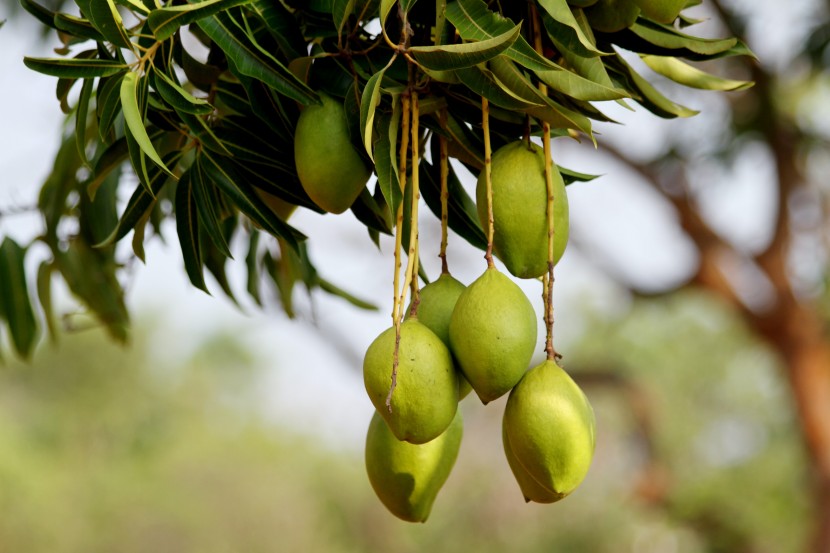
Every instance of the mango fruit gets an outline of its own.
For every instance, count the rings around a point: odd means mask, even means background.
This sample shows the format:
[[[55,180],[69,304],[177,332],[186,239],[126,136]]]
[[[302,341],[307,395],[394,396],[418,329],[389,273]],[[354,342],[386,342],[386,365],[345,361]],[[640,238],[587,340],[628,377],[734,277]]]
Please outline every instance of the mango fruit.
[[[401,323],[398,357],[397,383],[392,396],[390,412],[385,403],[390,389],[395,343],[395,330],[392,326],[380,334],[369,347],[364,357],[363,370],[365,388],[373,404],[398,439],[416,444],[423,444],[438,437],[450,424],[457,410],[458,396],[458,378],[449,349],[432,331],[416,319],[407,319]]]
[[[294,154],[297,174],[304,189],[311,199],[324,210],[331,213],[342,213],[350,207],[361,193],[371,175],[371,171],[364,163],[350,139],[345,110],[341,102],[323,93],[318,93],[323,104],[306,106],[301,113],[295,129],[294,146]]]
[[[644,16],[660,23],[669,24],[673,23],[687,3],[687,0],[635,0],[641,11]]]
[[[535,311],[523,291],[508,277],[494,268],[488,268],[483,275],[474,281],[459,297],[450,319],[449,332],[451,349],[465,377],[481,400],[485,404],[503,395],[517,384],[529,365],[537,340],[537,324]]]
[[[492,156],[491,180],[494,223],[494,252],[511,274],[520,278],[536,278],[548,271],[547,189],[544,170],[546,164],[542,147],[522,141],[516,141],[499,148]],[[556,166],[552,162],[552,172],[554,192],[554,263],[558,262],[565,250],[569,234],[569,211],[565,185]],[[476,197],[478,214],[483,227],[488,228],[488,220],[485,176],[483,171],[477,180]]]
[[[639,0],[599,0],[590,7],[585,9],[585,14],[591,27],[598,31],[609,33],[617,32],[631,26],[636,20],[640,13]]]
[[[566,372],[553,361],[547,360],[526,373],[509,395],[503,419],[503,443],[508,462],[526,500],[542,503],[550,503],[566,497],[583,481],[590,467],[595,449],[595,416],[587,397]]]
[[[420,291],[420,300],[417,312],[417,319],[431,330],[449,347],[449,321],[458,298],[465,289],[465,285],[447,273],[443,273],[439,278],[423,287]],[[459,401],[468,395],[472,390],[471,386],[459,371]],[[411,304],[406,312],[410,312]]]
[[[389,511],[402,520],[413,522],[426,522],[438,493],[446,481],[455,463],[460,447],[463,431],[461,412],[456,413],[449,427],[433,441],[418,445],[400,441],[396,438],[380,415],[374,412],[366,437],[365,461],[368,478],[377,496]]]

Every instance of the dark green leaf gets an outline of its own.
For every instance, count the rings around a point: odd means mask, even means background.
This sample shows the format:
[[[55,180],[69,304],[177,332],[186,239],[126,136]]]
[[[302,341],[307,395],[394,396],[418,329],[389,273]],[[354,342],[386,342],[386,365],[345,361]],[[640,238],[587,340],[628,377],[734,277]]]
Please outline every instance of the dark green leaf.
[[[196,202],[192,191],[191,172],[186,170],[180,178],[176,189],[175,204],[177,233],[179,240],[186,272],[193,286],[209,294],[204,280],[202,258],[199,235],[200,231]]]
[[[121,110],[120,97],[120,90],[121,82],[124,73],[117,73],[112,76],[100,79],[98,90],[96,96],[96,113],[98,120],[98,130],[99,136],[104,143],[109,143],[108,137],[114,121],[116,117]]]
[[[247,284],[246,289],[251,297],[258,306],[263,306],[260,294],[259,283],[260,282],[259,273],[257,251],[260,235],[259,231],[254,229],[249,232],[249,245],[247,254],[245,259],[247,272]]]
[[[409,52],[419,64],[431,70],[440,71],[454,70],[474,66],[492,59],[512,46],[520,35],[522,25],[518,25],[494,37],[476,42],[470,42],[461,44],[430,46],[418,46],[409,48]]]
[[[217,207],[216,194],[212,184],[204,179],[200,165],[200,161],[198,157],[191,167],[190,174],[191,187],[201,224],[211,241],[223,256],[232,258],[228,243],[225,238],[221,222],[220,211]]]
[[[56,325],[51,292],[52,274],[54,270],[52,262],[48,261],[42,261],[38,268],[36,280],[36,285],[38,297],[44,316],[49,337],[52,342],[57,342],[58,338],[57,325]]]
[[[88,110],[94,84],[94,79],[85,79],[81,91],[78,102],[76,114],[75,125],[76,143],[81,161],[84,165],[89,166],[89,162],[86,151],[87,141],[88,115]]]
[[[74,36],[94,40],[98,42],[104,42],[104,37],[90,22],[85,19],[62,13],[56,13],[54,17],[54,26],[58,29]]]
[[[37,19],[43,24],[51,28],[57,29],[54,22],[55,12],[31,0],[19,0],[23,8]]]
[[[152,143],[144,124],[143,112],[139,105],[138,96],[139,78],[135,72],[129,72],[124,75],[120,88],[120,97],[126,125],[130,134],[145,155],[165,171],[175,178],[173,174],[164,164]]]
[[[169,38],[182,26],[198,21],[233,7],[249,3],[252,0],[207,0],[200,2],[156,9],[149,14],[147,20],[157,40],[161,41]]]
[[[26,358],[30,357],[36,342],[38,333],[38,327],[34,312],[29,295],[24,266],[25,250],[7,236],[0,245],[0,302],[3,306],[2,314],[6,320],[10,336],[15,349],[20,356]]]
[[[86,15],[98,31],[113,45],[119,48],[133,49],[133,45],[130,41],[121,17],[113,0],[94,0],[89,3],[89,11]]]
[[[205,115],[213,112],[214,109],[207,100],[195,97],[183,88],[173,78],[166,75],[161,71],[157,70],[153,72],[153,83],[155,89],[166,103],[172,107],[177,111],[198,115]]]
[[[109,60],[93,59],[78,59],[46,58],[24,57],[24,63],[28,68],[41,73],[52,76],[70,78],[88,78],[109,76],[123,71],[128,68],[126,64]]]

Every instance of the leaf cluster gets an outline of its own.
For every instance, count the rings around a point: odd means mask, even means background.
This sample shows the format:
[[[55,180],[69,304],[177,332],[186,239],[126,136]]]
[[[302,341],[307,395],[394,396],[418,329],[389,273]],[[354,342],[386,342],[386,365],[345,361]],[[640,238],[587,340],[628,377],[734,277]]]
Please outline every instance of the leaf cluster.
[[[440,218],[442,185],[436,136],[446,137],[450,157],[476,174],[484,164],[484,148],[481,133],[481,98],[490,100],[492,148],[540,133],[545,122],[554,136],[593,137],[592,122],[609,121],[596,102],[638,103],[660,117],[684,117],[696,113],[668,99],[631,65],[631,53],[639,55],[652,70],[686,86],[730,91],[750,84],[709,75],[681,60],[699,61],[750,53],[738,39],[703,39],[685,32],[695,21],[681,14],[670,24],[649,19],[632,0],[623,25],[610,29],[602,14],[616,9],[612,0],[515,2],[383,0],[170,0],[76,0],[77,13],[56,12],[32,0],[20,0],[23,8],[56,33],[61,45],[55,58],[24,58],[28,68],[57,78],[56,95],[74,124],[39,195],[46,228],[40,239],[52,252],[38,275],[38,295],[51,327],[49,287],[56,272],[117,339],[125,339],[128,319],[114,246],[132,232],[132,254],[143,261],[148,228],[158,236],[163,220],[174,219],[186,272],[193,285],[206,291],[205,269],[233,299],[224,268],[236,245],[245,253],[249,295],[260,304],[263,281],[275,291],[290,315],[295,284],[336,294],[361,307],[371,307],[321,277],[308,257],[304,235],[288,222],[295,207],[321,212],[302,187],[294,166],[293,133],[302,108],[319,102],[320,90],[344,103],[352,140],[377,175],[377,184],[366,188],[351,209],[374,241],[393,232],[393,216],[404,197],[398,163],[403,96],[419,93],[423,155],[419,167],[426,205]],[[449,228],[478,248],[487,246],[472,200],[464,190],[451,163],[446,183]],[[0,310],[9,324],[16,351],[27,356],[35,339],[37,322],[28,299],[21,304],[4,300]],[[6,240],[0,251],[0,270],[10,266],[0,288],[8,297],[29,298],[20,272],[26,250]],[[567,183],[594,177],[560,168]]]

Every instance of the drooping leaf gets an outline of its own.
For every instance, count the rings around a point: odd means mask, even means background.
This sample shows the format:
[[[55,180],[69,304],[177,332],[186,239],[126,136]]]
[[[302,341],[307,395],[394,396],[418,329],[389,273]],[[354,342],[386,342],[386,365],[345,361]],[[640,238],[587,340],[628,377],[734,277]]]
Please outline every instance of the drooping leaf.
[[[652,70],[674,81],[686,86],[701,89],[723,91],[734,91],[743,90],[754,85],[753,81],[742,81],[726,79],[704,72],[674,57],[643,55],[642,59]]]
[[[98,121],[97,127],[99,136],[102,142],[107,143],[111,142],[109,138],[113,123],[121,109],[120,98],[120,91],[121,81],[124,73],[117,73],[109,77],[99,79],[99,84],[96,95],[96,114]]]
[[[177,233],[179,241],[186,272],[192,285],[210,295],[204,280],[201,248],[199,235],[200,227],[196,203],[192,188],[191,171],[185,171],[180,178],[176,188],[175,204]]]
[[[260,293],[260,279],[258,259],[258,248],[260,232],[254,229],[249,232],[249,241],[248,250],[245,260],[247,273],[246,286],[248,293],[257,305],[261,306],[263,305]]]
[[[94,0],[89,3],[89,10],[86,14],[90,21],[106,40],[116,47],[121,48],[132,49],[133,45],[125,28],[120,14],[113,0]]]
[[[396,137],[398,124],[394,117],[400,118],[400,113],[392,116],[384,114],[377,118],[375,122],[375,140],[374,144],[375,162],[375,170],[377,174],[378,186],[391,214],[397,213],[397,208],[402,198],[398,181],[397,162],[397,155],[395,148],[390,139],[393,133]]]
[[[97,42],[103,42],[105,38],[88,20],[63,13],[55,13],[54,20],[54,26],[61,31],[77,37],[94,40]]]
[[[464,189],[450,164],[447,182],[448,195],[448,226],[460,236],[474,246],[483,250],[488,246],[486,236],[480,225],[475,204]],[[438,164],[432,164],[421,161],[421,193],[428,207],[437,217],[441,218],[441,197],[440,168]],[[438,155],[433,155],[433,159],[438,159]]]
[[[672,101],[666,97],[630,66],[619,54],[605,61],[609,68],[613,68],[619,77],[626,80],[630,89],[636,90],[640,95],[634,99],[654,114],[664,118],[689,117],[698,113],[697,111],[687,108]]]
[[[294,18],[280,2],[274,2],[270,0],[254,0],[252,6],[262,19],[288,59],[300,58],[307,55],[306,45],[299,26]]]
[[[428,69],[439,71],[449,71],[474,66],[485,62],[497,56],[512,46],[520,35],[522,25],[515,25],[514,27],[496,36],[481,41],[450,45],[426,46],[415,46],[410,48],[409,52],[419,64]]]
[[[548,14],[543,18],[544,25],[549,35],[553,36],[567,50],[582,57],[594,57],[606,54],[597,48],[594,42],[587,36],[578,22],[566,0],[538,0],[539,4]]]
[[[215,196],[213,185],[204,179],[198,157],[190,169],[192,192],[202,226],[215,247],[226,257],[232,258],[228,243],[224,235],[220,213]]]
[[[20,0],[21,6],[43,24],[51,28],[57,29],[54,22],[55,12],[31,0]]]
[[[178,111],[189,113],[196,115],[205,115],[213,112],[214,108],[206,99],[195,97],[187,91],[172,78],[166,75],[164,72],[157,70],[153,72],[153,81],[155,89],[166,103]]]
[[[68,78],[89,78],[110,76],[126,70],[128,66],[120,62],[98,59],[88,59],[70,58],[72,59],[24,57],[24,64],[30,69],[47,75]]]
[[[12,343],[17,353],[24,358],[30,357],[36,342],[38,333],[38,327],[28,290],[24,267],[25,249],[20,246],[10,237],[6,237],[0,245],[0,302],[2,306],[2,315],[6,320]]]
[[[249,3],[252,0],[205,0],[200,2],[155,9],[148,15],[147,20],[157,40],[162,41],[171,37],[181,26],[189,24],[211,16],[215,14],[233,7]]]
[[[78,102],[76,113],[75,125],[76,143],[81,160],[84,165],[89,166],[86,149],[87,144],[88,110],[94,84],[94,79],[90,78],[84,80]]]
[[[131,136],[145,155],[170,175],[175,178],[173,174],[164,164],[148,135],[144,122],[143,112],[139,105],[138,97],[139,77],[135,72],[129,72],[124,75],[120,88],[120,96],[125,122]]]
[[[362,140],[365,148],[370,158],[374,163],[374,153],[372,150],[373,140],[373,123],[375,115],[375,111],[380,102],[381,86],[383,76],[388,66],[386,66],[371,77],[364,88],[361,98],[360,113],[360,127]]]
[[[57,342],[58,338],[57,326],[55,320],[55,316],[52,301],[51,284],[52,286],[52,275],[54,268],[51,261],[42,261],[38,268],[36,279],[36,285],[38,298],[43,312],[49,338],[53,343]]]
[[[296,77],[274,57],[263,53],[254,45],[249,36],[234,30],[234,25],[225,14],[218,14],[198,21],[199,26],[233,61],[241,74],[260,80],[278,92],[287,96],[305,105],[319,103],[316,93]]]

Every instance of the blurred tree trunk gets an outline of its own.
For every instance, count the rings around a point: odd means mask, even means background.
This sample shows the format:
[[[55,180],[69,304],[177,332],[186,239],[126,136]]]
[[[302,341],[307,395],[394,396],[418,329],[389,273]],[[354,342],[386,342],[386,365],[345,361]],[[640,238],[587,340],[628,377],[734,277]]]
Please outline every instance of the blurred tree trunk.
[[[675,207],[683,230],[696,247],[700,256],[697,272],[685,286],[703,287],[715,293],[740,312],[750,328],[780,356],[789,382],[811,468],[808,490],[812,496],[814,511],[813,531],[809,553],[830,553],[830,334],[827,330],[828,321],[816,299],[800,297],[794,288],[789,264],[793,253],[793,223],[790,210],[794,195],[808,190],[821,194],[818,183],[809,182],[803,170],[805,144],[818,140],[782,110],[777,95],[781,79],[758,63],[744,61],[756,84],[740,101],[741,114],[735,114],[735,136],[748,129],[765,142],[774,161],[778,208],[772,240],[763,251],[753,256],[741,251],[714,230],[707,222],[695,200],[689,193],[682,159],[665,159],[651,164],[634,161],[607,144],[603,150],[633,169]],[[734,269],[749,264],[757,267],[772,286],[772,300],[765,309],[752,308],[743,302],[734,284]],[[723,2],[715,1],[714,5],[724,24],[736,37],[745,35],[744,23]],[[799,57],[812,71],[819,71],[817,57],[810,57],[803,53]],[[822,224],[826,225],[830,215],[823,209]],[[651,294],[639,291],[629,284],[633,293]]]

